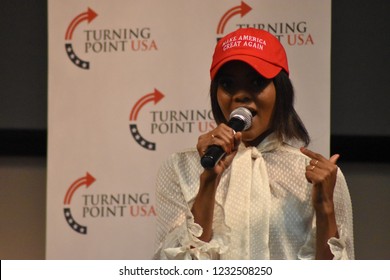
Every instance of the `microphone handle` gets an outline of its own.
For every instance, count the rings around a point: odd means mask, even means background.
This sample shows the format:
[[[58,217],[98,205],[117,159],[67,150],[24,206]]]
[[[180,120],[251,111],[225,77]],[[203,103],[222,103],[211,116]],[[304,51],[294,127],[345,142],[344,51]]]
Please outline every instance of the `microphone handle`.
[[[212,145],[207,148],[206,152],[201,158],[201,164],[205,169],[209,169],[214,168],[214,167],[225,154],[225,152],[220,146],[216,145]]]

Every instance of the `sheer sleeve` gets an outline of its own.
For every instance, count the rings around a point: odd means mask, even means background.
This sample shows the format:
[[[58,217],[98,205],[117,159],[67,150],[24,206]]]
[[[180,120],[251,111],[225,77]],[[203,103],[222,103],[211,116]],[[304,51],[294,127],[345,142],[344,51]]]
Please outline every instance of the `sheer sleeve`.
[[[338,228],[339,238],[331,238],[328,242],[335,259],[354,259],[354,247],[353,224],[353,220],[352,205],[350,195],[346,181],[340,169],[338,171],[338,176],[334,194],[334,200],[336,216],[336,221]]]
[[[332,237],[327,241],[335,260],[350,259],[354,259],[354,247],[353,224],[352,205],[347,183],[340,169],[337,171],[337,179],[334,194],[334,204],[339,238]],[[315,259],[316,237],[315,217],[314,217],[311,230],[308,236],[305,244],[301,248],[298,254],[298,259]]]
[[[219,203],[216,203],[213,227],[213,238],[208,242],[204,242],[198,239],[202,232],[202,227],[194,222],[194,218],[191,212],[191,207],[199,187],[199,175],[201,170],[198,166],[197,158],[194,154],[188,153],[180,153],[172,155],[160,168],[157,178],[156,197],[157,225],[155,259],[218,259],[220,254],[226,250],[227,238],[228,229],[224,223],[223,210]]]

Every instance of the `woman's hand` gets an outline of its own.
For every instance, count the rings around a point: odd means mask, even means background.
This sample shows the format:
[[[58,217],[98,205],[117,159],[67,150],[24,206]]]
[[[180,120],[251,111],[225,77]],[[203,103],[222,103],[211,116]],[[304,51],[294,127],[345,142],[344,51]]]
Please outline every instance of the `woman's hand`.
[[[207,133],[202,135],[198,138],[197,149],[201,158],[206,152],[207,148],[213,145],[219,146],[225,151],[225,155],[216,165],[213,169],[206,169],[204,172],[216,175],[221,175],[230,165],[237,151],[238,146],[241,141],[241,133],[239,132],[235,133],[233,129],[229,127],[225,124],[220,124],[213,130]]]
[[[310,163],[306,168],[305,176],[308,181],[313,184],[313,188],[312,197],[313,206],[317,212],[322,210],[324,214],[328,214],[334,211],[333,199],[333,195],[336,182],[338,168],[336,164],[339,157],[338,154],[333,155],[329,160],[321,155],[310,150],[306,148],[301,148],[301,152],[307,156],[311,158]]]

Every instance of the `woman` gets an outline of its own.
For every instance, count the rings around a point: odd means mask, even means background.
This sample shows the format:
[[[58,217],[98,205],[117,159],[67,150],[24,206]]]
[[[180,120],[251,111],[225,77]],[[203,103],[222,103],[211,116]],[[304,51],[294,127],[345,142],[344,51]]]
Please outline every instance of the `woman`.
[[[328,159],[306,148],[310,141],[307,131],[293,107],[294,94],[291,82],[285,50],[278,40],[268,32],[251,28],[237,30],[227,35],[218,42],[213,56],[210,93],[212,110],[218,127],[199,137],[196,149],[176,153],[169,158],[161,168],[157,180],[157,247],[154,258],[160,259],[354,259],[351,201],[345,179],[336,164],[339,154]],[[252,113],[252,124],[250,128],[241,132],[236,132],[227,125],[230,113],[239,107],[244,107]],[[213,168],[204,169],[200,164],[200,159],[212,144],[223,148],[225,155]]]

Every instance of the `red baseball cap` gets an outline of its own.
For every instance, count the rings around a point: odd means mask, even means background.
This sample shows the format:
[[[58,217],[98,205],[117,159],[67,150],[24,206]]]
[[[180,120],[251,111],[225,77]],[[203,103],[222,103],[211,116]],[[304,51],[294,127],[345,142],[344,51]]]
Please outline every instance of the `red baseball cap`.
[[[220,68],[227,62],[234,60],[239,60],[245,62],[251,66],[260,74],[266,78],[270,79],[275,77],[283,68],[288,74],[289,72],[286,53],[284,48],[277,38],[268,32],[260,29],[250,28],[241,28],[228,34],[218,41],[217,45],[216,45],[210,70],[211,79],[213,79]]]

